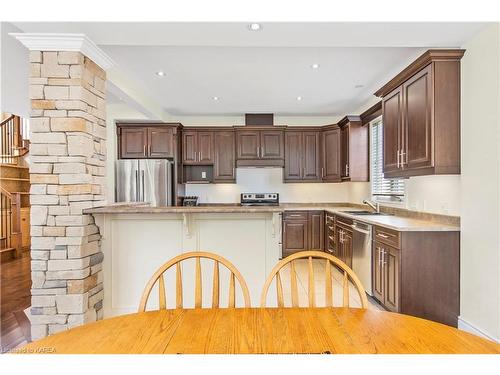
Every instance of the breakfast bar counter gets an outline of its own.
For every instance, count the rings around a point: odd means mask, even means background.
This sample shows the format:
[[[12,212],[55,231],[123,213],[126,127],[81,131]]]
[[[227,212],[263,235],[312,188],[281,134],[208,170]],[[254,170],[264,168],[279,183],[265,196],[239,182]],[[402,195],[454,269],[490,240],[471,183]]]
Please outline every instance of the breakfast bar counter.
[[[444,222],[429,220],[413,217],[405,217],[391,214],[373,215],[358,215],[345,212],[348,211],[365,210],[364,206],[354,204],[336,203],[284,203],[274,206],[245,206],[238,204],[210,204],[195,206],[176,206],[154,207],[146,203],[134,204],[128,204],[119,203],[85,210],[84,213],[99,214],[163,214],[167,213],[188,214],[213,213],[281,213],[285,211],[317,210],[321,210],[369,224],[376,225],[399,231],[460,231],[460,225],[456,222]]]

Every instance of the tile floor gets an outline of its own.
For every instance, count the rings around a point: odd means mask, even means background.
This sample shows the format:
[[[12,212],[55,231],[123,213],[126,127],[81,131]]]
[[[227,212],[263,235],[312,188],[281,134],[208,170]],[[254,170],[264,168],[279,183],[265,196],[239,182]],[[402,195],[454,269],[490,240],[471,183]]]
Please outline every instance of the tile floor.
[[[299,305],[304,307],[308,306],[308,261],[304,259],[294,261],[297,275],[297,284],[299,291],[298,295],[299,299]],[[325,306],[325,264],[324,260],[317,259],[313,260],[314,282],[315,286],[316,306],[320,307]],[[342,279],[344,275],[333,266],[332,271],[333,280],[332,284],[333,296],[333,302],[334,306],[342,306],[343,296]],[[285,306],[291,306],[290,271],[289,265],[280,271],[280,275],[282,282]],[[359,295],[354,285],[350,284],[349,297],[349,301],[350,307],[361,307]],[[384,310],[385,309],[372,298],[368,297],[369,304],[368,309]],[[271,286],[268,293],[275,293],[275,287]]]

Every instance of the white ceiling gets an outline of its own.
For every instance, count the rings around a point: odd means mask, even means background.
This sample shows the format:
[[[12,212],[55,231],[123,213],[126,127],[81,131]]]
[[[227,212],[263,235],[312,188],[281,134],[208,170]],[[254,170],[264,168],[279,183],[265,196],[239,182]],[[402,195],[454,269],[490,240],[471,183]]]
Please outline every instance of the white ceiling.
[[[443,48],[458,47],[483,27],[485,23],[262,23],[262,31],[250,32],[244,23],[34,23],[19,22],[14,24],[25,32],[80,32],[86,34],[114,59],[118,66],[140,85],[169,113],[175,115],[238,115],[248,112],[270,112],[282,115],[341,115],[351,112],[367,101],[378,88],[427,48]],[[309,66],[314,63],[319,63],[321,68],[314,70]],[[160,70],[166,73],[165,77],[158,77],[155,73]],[[213,100],[214,95],[221,98],[217,101]],[[297,96],[303,97],[301,101],[296,100]],[[360,89],[354,85],[364,85]]]

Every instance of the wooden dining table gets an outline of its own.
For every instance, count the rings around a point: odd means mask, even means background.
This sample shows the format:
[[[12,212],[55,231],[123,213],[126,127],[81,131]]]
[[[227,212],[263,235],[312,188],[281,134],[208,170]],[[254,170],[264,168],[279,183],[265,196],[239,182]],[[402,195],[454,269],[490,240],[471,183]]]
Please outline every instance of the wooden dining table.
[[[224,308],[218,309],[180,309],[153,311],[124,315],[95,322],[52,335],[14,350],[15,353],[96,353],[136,353],[209,354],[283,353],[336,354],[361,353],[365,354],[390,353],[500,353],[500,345],[446,325],[406,315],[388,312],[353,308]]]

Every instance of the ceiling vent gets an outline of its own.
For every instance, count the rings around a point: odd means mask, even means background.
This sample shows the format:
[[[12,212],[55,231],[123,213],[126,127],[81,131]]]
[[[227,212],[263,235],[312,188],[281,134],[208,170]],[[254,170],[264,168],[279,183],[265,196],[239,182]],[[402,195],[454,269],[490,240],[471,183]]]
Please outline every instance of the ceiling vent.
[[[248,126],[273,126],[274,124],[274,114],[270,113],[272,114],[245,114],[245,125]]]

